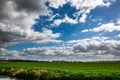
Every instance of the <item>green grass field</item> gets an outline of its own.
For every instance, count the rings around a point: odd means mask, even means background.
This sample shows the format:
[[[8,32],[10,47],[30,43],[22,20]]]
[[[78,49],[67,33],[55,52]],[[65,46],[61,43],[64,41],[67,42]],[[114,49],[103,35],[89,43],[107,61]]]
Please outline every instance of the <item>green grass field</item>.
[[[64,62],[62,63],[62,62],[61,63],[58,63],[58,62],[52,62],[50,63],[50,62],[0,62],[0,73],[2,75],[12,76],[13,78],[14,76],[18,78],[22,78],[22,76],[18,76],[18,74],[20,75],[21,72],[23,74],[25,75],[26,74],[26,77],[28,77],[28,74],[30,75],[30,74],[33,74],[34,73],[34,75],[35,75],[36,73],[39,73],[39,75],[37,74],[37,76],[40,76],[41,75],[43,76],[42,74],[45,74],[46,73],[46,75],[44,75],[44,77],[42,78],[39,77],[39,78],[38,77],[36,79],[34,78],[34,79],[30,78],[31,80],[54,80],[55,79],[55,80],[58,80],[59,79],[59,80],[68,80],[69,79],[69,80],[120,80],[120,62],[83,62],[83,63],[65,63]],[[10,75],[10,74],[14,74],[14,75]],[[26,80],[28,79],[29,80],[28,78],[25,79]],[[17,72],[20,72],[17,74]],[[14,73],[16,73],[15,75]],[[64,79],[62,79],[63,77]],[[33,70],[34,70],[34,71]],[[35,77],[35,76],[34,76]]]

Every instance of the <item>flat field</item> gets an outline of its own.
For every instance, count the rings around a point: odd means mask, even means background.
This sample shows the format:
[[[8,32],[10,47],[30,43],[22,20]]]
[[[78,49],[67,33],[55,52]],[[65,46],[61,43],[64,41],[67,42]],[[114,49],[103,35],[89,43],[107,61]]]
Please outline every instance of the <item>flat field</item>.
[[[120,62],[81,62],[83,63],[79,62],[0,62],[0,73],[1,75],[5,75],[19,78],[23,78],[17,75],[21,73],[27,74],[26,75],[27,78],[29,76],[27,75],[33,72],[34,72],[34,78],[37,74],[37,76],[39,76],[39,79],[38,77],[33,79],[33,80],[53,80],[55,79],[57,80],[59,77],[59,80],[61,80],[63,79],[61,78],[65,78],[62,80],[66,80],[68,79],[71,80],[120,80]],[[43,73],[46,73],[43,78],[40,78],[40,75]],[[11,75],[8,74],[13,74],[13,72],[17,74]],[[36,75],[36,72],[40,74],[38,75],[37,73]],[[28,78],[24,79],[27,80],[27,79]],[[31,80],[32,80],[32,78],[30,78]]]

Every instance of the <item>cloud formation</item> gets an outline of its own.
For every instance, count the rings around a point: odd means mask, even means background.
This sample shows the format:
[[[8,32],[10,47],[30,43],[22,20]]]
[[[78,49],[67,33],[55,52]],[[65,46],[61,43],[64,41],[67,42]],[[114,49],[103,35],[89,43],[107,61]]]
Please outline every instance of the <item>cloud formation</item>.
[[[53,22],[52,26],[58,26],[62,23],[76,24],[79,23],[85,23],[89,13],[94,9],[97,7],[109,7],[112,2],[115,2],[115,0],[65,0],[1,0],[0,5],[0,57],[26,59],[47,60],[74,60],[79,61],[108,60],[119,60],[120,58],[120,41],[118,40],[111,40],[110,38],[104,37],[95,37],[76,40],[67,41],[65,42],[61,40],[56,39],[62,35],[59,33],[54,33],[51,28],[51,26],[49,29],[41,27],[42,28],[41,32],[35,31],[32,26],[36,23],[35,19],[41,18],[39,16],[45,15],[44,16],[49,16],[49,21]],[[28,42],[41,43],[41,44],[50,42],[55,43],[61,43],[57,45],[56,44],[49,47],[44,46],[40,47],[27,48],[21,51],[21,52],[13,50],[8,50],[3,48],[4,46],[11,45],[21,42],[26,42],[24,41]],[[108,31],[106,32],[120,31],[120,22],[119,20],[115,23],[112,22],[107,24],[102,24],[99,26],[92,29],[86,29],[81,32],[95,32]],[[62,15],[62,16],[58,13],[53,14],[53,12],[50,8],[58,9],[66,4],[68,4],[70,7],[75,8],[76,12],[74,12],[72,16],[75,18],[72,18],[68,15],[66,13]],[[116,38],[120,38],[120,37],[119,33],[116,37]],[[49,1],[48,5],[44,4]],[[39,27],[41,26],[36,26]]]
[[[0,40],[0,48],[1,46],[3,47],[6,43],[6,45],[14,42],[15,43],[23,41],[36,41],[45,40],[49,42],[49,39],[51,42],[51,38],[53,40],[61,35],[59,33],[55,33],[55,35],[51,30],[45,29],[43,27],[43,31],[41,32],[37,32],[33,30],[35,29],[32,29],[33,25],[36,23],[35,20],[36,19],[40,16],[38,15],[49,15],[49,10],[48,10],[44,0],[36,0],[38,1],[30,0],[1,0],[0,5],[0,35],[1,33]],[[46,14],[43,14],[44,13]]]
[[[120,34],[119,34],[115,37],[120,38]]]
[[[5,56],[7,58],[18,58],[20,56],[18,51],[10,51],[3,48],[0,48],[0,57],[4,57]]]
[[[2,46],[13,43],[13,42],[15,43],[23,41],[31,41],[40,40],[48,42],[54,42],[56,37],[57,38],[61,35],[58,33],[52,33],[52,31],[47,29],[44,31],[43,29],[43,32],[37,32],[32,29],[33,25],[36,23],[35,20],[36,19],[41,15],[51,15],[49,14],[53,12],[52,11],[48,9],[48,6],[47,6],[44,4],[48,1],[42,0],[35,0],[37,1],[29,0],[1,0],[0,7],[0,35],[1,33],[0,40],[0,45]],[[91,1],[81,0],[82,1],[76,0],[56,0],[48,0],[49,4],[49,7],[50,7],[57,8],[61,7],[65,4],[70,3],[71,6],[77,8],[75,9],[79,11],[73,15],[76,16],[76,19],[73,19],[69,17],[66,15],[65,18],[61,19],[58,19],[54,21],[53,25],[59,25],[64,22],[67,23],[75,24],[79,22],[85,22],[85,20],[87,16],[88,13],[90,13],[90,10],[93,9],[98,6],[106,6],[110,5],[110,2],[105,3],[101,0],[95,0]],[[83,16],[80,19],[80,20],[77,18],[81,15]],[[51,33],[46,33],[46,32],[50,32]],[[57,40],[56,41],[57,43]]]
[[[80,40],[73,40],[62,43],[65,45],[63,47],[62,45],[58,47],[53,46],[49,47],[37,47],[24,49],[24,50],[20,52],[16,51],[10,51],[2,48],[1,51],[1,57],[7,56],[7,58],[20,58],[25,59],[42,60],[63,60],[72,61],[70,60],[77,61],[90,61],[107,60],[119,60],[120,58],[120,41],[114,40],[109,40],[109,38],[105,37],[95,37],[91,38],[88,38]],[[8,55],[10,54],[11,56]]]
[[[118,24],[119,21],[118,21],[116,26],[116,23],[111,23],[103,24],[99,26],[92,29],[88,29],[82,30],[82,33],[87,32],[99,32],[104,31],[111,32],[116,31],[120,31],[120,24]]]
[[[65,4],[69,4],[70,6],[75,8],[77,10],[74,14],[73,12],[73,17],[74,15],[75,19],[70,19],[73,21],[67,21],[69,23],[74,24],[81,23],[85,23],[86,21],[86,19],[88,15],[91,11],[91,10],[96,8],[97,7],[109,7],[111,4],[112,3],[116,1],[106,1],[106,2],[103,0],[61,0],[63,1],[59,0],[48,0],[49,4],[49,7],[56,8],[54,9],[59,9],[59,8],[64,6]],[[62,19],[59,19],[55,20],[53,24],[56,25],[60,25],[62,23],[66,22],[66,16]]]
[[[58,19],[54,20],[53,24],[51,25],[54,26],[58,26],[62,23],[65,23],[74,24],[78,23],[77,20],[71,18],[66,15],[65,16],[63,19]]]
[[[105,54],[109,54],[117,56],[120,56],[120,41],[114,40],[104,39],[97,37],[93,38],[84,40],[82,40],[76,44],[75,45],[73,49],[74,52],[77,53],[83,53],[81,52],[85,53],[89,53],[88,52],[90,53],[104,55]]]
[[[23,16],[22,15],[22,11],[24,15],[25,13],[27,16],[28,12],[29,12],[33,13],[47,10],[47,8],[44,3],[46,2],[43,0],[35,0],[37,1],[29,0],[1,0],[0,7],[0,16],[1,14],[0,19],[13,19],[21,17],[25,17]]]

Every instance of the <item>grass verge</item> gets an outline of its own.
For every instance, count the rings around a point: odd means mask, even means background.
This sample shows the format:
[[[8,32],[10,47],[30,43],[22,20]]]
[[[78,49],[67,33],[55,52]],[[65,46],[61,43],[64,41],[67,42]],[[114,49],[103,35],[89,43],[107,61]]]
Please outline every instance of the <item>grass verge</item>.
[[[21,69],[15,69],[11,68],[9,69],[0,69],[0,75],[4,75],[12,77],[15,77],[19,79],[26,80],[120,80],[120,73],[116,74],[118,73],[112,73],[106,74],[98,73],[84,72],[80,72],[76,73],[59,70],[56,70],[42,69],[29,70]]]

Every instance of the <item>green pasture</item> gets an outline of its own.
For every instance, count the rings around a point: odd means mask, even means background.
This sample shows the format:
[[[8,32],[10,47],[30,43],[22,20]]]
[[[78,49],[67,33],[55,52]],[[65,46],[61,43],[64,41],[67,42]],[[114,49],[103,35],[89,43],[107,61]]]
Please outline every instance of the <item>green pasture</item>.
[[[77,63],[73,62],[74,63],[70,62],[71,63],[67,62],[69,63],[61,62],[0,62],[0,68],[14,68],[18,69],[16,68],[20,69],[18,68],[27,69],[47,69],[58,70],[62,70],[66,71],[75,72],[87,71],[90,72],[88,71],[95,72],[93,71],[98,72],[106,72],[104,71],[113,72],[119,72],[120,70],[120,62],[85,62],[81,63],[77,62],[79,63],[75,62]]]
[[[78,76],[83,75],[85,76],[85,78],[80,80],[86,80],[86,77],[89,77],[88,80],[109,80],[107,79],[112,80],[120,79],[120,62],[81,62],[83,63],[79,62],[0,62],[0,66],[1,74],[5,73],[4,74],[4,75],[8,73],[12,74],[22,71],[24,72],[21,72],[28,75],[30,73],[31,75],[31,71],[35,70],[33,71],[39,73],[40,73],[42,72],[39,70],[45,70],[46,73],[47,70],[47,77],[49,73],[50,79],[45,79],[43,78],[43,80],[52,80],[51,78],[52,78],[51,76],[57,77],[54,75],[59,75],[59,79],[61,75],[65,77],[67,77],[64,75],[67,75],[68,78],[74,75],[74,80],[77,80],[78,77],[78,80],[79,80]],[[42,79],[34,79],[37,80],[42,80]],[[99,77],[103,77],[104,78],[99,78]],[[73,80],[71,77],[70,80]],[[94,79],[89,79],[89,78],[93,78]],[[42,71],[43,73],[45,71]],[[16,76],[15,74],[14,76]],[[18,78],[20,78],[19,76]],[[65,79],[67,80],[67,78]]]

